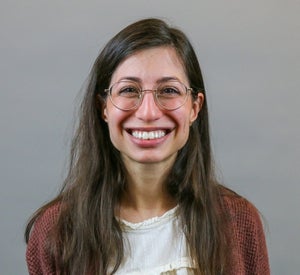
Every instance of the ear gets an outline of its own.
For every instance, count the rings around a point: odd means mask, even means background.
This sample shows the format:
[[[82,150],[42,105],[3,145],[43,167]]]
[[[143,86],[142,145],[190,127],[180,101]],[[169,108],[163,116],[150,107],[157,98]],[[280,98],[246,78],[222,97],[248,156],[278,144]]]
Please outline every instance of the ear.
[[[102,111],[102,117],[105,122],[107,122],[107,111],[106,104],[103,104]]]
[[[97,101],[98,105],[97,103],[99,110],[100,108],[101,114],[101,116],[104,121],[107,122],[107,115],[106,100],[104,100],[99,94],[98,96]]]
[[[196,99],[193,99],[192,103],[192,107],[190,115],[190,125],[196,120],[201,109],[203,105],[204,99],[204,94],[199,92],[197,95]]]

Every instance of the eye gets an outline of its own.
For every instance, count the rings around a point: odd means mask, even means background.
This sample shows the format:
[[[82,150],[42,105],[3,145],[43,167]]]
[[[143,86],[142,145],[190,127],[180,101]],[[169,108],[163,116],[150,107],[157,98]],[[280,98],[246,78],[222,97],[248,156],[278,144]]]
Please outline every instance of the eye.
[[[181,96],[182,93],[181,90],[176,87],[170,86],[163,86],[158,89],[158,96],[165,97],[176,97]]]
[[[133,86],[122,86],[124,87],[119,87],[117,93],[118,96],[127,97],[139,97],[139,89],[137,87]]]

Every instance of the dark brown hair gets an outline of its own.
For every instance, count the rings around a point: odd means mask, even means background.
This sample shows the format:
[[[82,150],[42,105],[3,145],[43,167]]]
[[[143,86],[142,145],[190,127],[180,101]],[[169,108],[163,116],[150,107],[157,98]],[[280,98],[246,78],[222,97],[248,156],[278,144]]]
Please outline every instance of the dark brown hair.
[[[170,27],[162,20],[149,18],[139,21],[128,26],[109,41],[96,60],[90,74],[80,112],[80,119],[77,130],[72,143],[69,173],[58,196],[48,204],[39,209],[28,223],[25,235],[28,242],[31,228],[36,220],[46,209],[55,204],[60,203],[60,215],[49,237],[49,248],[57,262],[58,267],[62,274],[107,274],[110,266],[114,267],[112,273],[116,271],[122,260],[124,251],[123,246],[122,232],[114,214],[126,182],[126,174],[119,153],[110,141],[107,124],[102,118],[102,108],[107,96],[103,90],[108,87],[113,73],[122,60],[139,51],[153,47],[168,46],[175,49],[184,66],[190,85],[195,92],[205,93],[201,70],[194,50],[185,34],[180,30]],[[206,98],[196,120],[191,126],[188,140],[184,147],[180,150],[167,182],[168,190],[177,201],[179,206],[179,216],[182,222],[191,255],[200,274],[221,274],[225,264],[225,242],[221,227],[222,220],[219,214],[219,186],[215,180],[212,163],[207,105]]]

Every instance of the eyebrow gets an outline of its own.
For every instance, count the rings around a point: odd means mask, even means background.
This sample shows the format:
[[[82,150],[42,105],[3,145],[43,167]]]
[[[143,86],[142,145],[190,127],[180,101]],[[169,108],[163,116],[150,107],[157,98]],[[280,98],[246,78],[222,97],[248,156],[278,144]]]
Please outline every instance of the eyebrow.
[[[160,78],[157,82],[158,84],[161,83],[169,81],[177,81],[182,82],[179,78],[170,76],[171,77],[164,77]]]
[[[156,82],[158,84],[170,81],[176,81],[183,82],[180,79],[174,76],[166,76],[168,77],[163,77],[159,78]],[[143,82],[142,81],[139,77],[129,76],[125,76],[127,77],[122,77],[122,78],[118,80],[118,82],[121,81],[131,81],[139,83]]]

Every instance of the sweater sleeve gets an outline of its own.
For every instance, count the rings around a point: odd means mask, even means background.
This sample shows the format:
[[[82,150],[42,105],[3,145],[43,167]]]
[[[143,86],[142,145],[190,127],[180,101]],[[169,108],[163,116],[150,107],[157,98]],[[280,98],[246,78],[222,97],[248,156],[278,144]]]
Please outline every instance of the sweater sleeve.
[[[26,259],[28,270],[30,275],[40,275],[44,274],[51,275],[57,274],[55,267],[55,262],[49,250],[48,244],[47,240],[51,229],[58,216],[58,210],[59,208],[56,204],[48,209],[39,217],[35,223],[28,242],[27,246],[26,255]]]
[[[226,199],[225,202],[229,208],[230,214],[231,243],[233,246],[233,256],[236,268],[236,273],[231,274],[261,275],[269,275],[270,273],[269,262],[265,237],[261,218],[256,208],[247,200],[239,197],[228,199]]]

